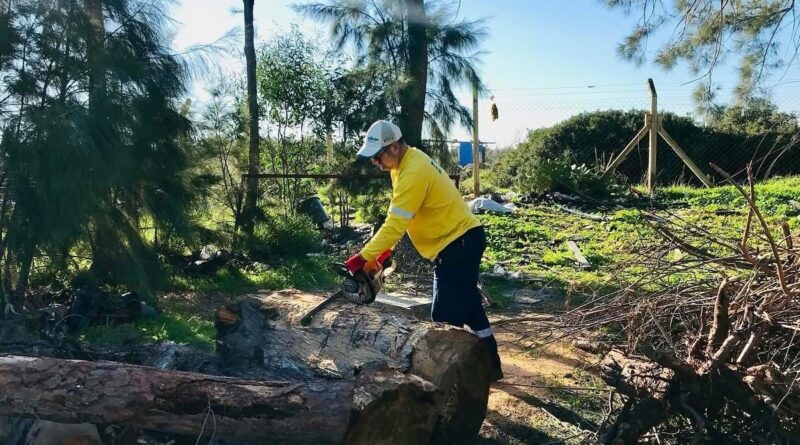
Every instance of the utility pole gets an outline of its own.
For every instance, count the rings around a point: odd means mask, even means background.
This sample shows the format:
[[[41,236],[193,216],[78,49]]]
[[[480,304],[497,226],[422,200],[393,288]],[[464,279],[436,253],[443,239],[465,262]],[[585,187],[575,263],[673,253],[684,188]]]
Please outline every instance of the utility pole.
[[[477,85],[473,85],[473,133],[472,150],[473,172],[473,179],[474,197],[478,196],[480,192],[479,175],[479,146],[478,107],[478,89]]]

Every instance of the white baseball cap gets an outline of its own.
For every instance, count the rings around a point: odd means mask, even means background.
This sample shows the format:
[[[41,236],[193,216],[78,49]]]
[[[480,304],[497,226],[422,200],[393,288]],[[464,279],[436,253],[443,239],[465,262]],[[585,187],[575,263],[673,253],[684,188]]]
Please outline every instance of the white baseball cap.
[[[384,147],[400,139],[402,135],[400,128],[391,122],[384,120],[378,120],[370,126],[367,132],[364,143],[357,153],[359,157],[371,158],[376,154]]]

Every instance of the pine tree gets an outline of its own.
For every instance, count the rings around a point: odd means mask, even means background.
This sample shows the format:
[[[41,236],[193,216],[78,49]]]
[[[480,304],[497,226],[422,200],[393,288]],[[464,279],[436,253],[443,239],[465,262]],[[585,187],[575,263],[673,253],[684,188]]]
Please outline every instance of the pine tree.
[[[47,258],[66,267],[73,251],[87,248],[91,259],[91,276],[96,282],[125,284],[143,292],[151,291],[159,275],[153,247],[143,239],[139,222],[149,218],[157,227],[186,228],[186,207],[192,198],[187,156],[180,143],[192,130],[190,122],[179,111],[178,101],[186,86],[186,69],[168,51],[165,38],[167,18],[163,2],[148,0],[96,0],[43,2],[31,0],[12,1],[11,27],[18,36],[9,52],[12,60],[1,66],[0,98],[8,95],[11,105],[1,108],[7,117],[0,142],[6,185],[0,212],[0,221],[4,221],[2,289],[7,298],[22,297],[28,284],[29,272],[36,258]],[[17,274],[15,286],[10,281]]]

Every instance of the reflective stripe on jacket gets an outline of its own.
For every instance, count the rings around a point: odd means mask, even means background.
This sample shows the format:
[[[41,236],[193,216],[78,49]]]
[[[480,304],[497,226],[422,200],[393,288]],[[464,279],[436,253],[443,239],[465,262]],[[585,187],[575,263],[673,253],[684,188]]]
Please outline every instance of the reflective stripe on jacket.
[[[452,181],[439,165],[417,148],[409,147],[402,159],[398,168],[390,171],[393,189],[392,198],[385,223],[360,253],[367,261],[372,260],[387,249],[393,249],[406,230],[415,247],[423,257],[433,260],[444,247],[470,229],[480,225],[478,219],[472,214]]]

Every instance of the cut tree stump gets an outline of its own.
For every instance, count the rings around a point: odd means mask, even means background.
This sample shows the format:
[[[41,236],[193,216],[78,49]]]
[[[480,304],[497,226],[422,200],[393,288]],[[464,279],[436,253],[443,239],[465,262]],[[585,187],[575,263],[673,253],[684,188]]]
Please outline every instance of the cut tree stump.
[[[435,385],[438,394],[434,401],[438,417],[431,438],[416,443],[468,443],[474,441],[486,414],[490,382],[488,352],[476,336],[464,330],[438,323],[422,321],[411,315],[406,315],[374,306],[359,306],[342,299],[336,301],[314,316],[309,326],[303,326],[298,322],[306,312],[326,296],[296,291],[281,291],[245,297],[217,311],[218,349],[225,363],[250,363],[254,368],[267,369],[270,375],[290,377],[294,379],[326,377],[350,380],[362,369],[380,366],[396,370],[409,377],[418,377]],[[381,422],[370,422],[370,428],[375,432],[387,430],[399,417],[386,415]],[[401,443],[386,439],[390,443]]]

